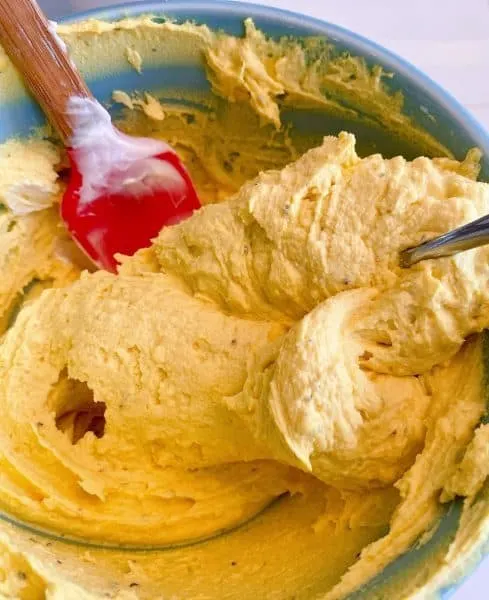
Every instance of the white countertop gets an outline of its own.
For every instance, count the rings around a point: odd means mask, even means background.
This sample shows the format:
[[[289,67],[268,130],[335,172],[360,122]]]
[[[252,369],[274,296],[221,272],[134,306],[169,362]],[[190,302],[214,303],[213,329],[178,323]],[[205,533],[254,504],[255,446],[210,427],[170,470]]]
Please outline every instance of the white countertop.
[[[489,0],[410,0],[403,2],[395,0],[256,0],[262,4],[304,13],[338,24],[372,39],[399,54],[414,64],[453,94],[489,131]],[[451,600],[486,600],[489,596],[489,558],[457,592]],[[102,5],[120,4],[122,0],[39,0],[44,9],[54,15],[58,12],[56,7],[62,6],[62,13],[84,10]]]

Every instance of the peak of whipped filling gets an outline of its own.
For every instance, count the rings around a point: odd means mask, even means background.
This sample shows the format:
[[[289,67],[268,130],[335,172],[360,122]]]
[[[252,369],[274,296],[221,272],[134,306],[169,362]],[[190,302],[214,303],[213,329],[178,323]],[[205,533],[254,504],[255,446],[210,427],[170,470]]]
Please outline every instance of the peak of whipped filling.
[[[373,289],[359,289],[338,294],[322,303],[291,328],[281,340],[262,351],[249,369],[246,383],[242,392],[228,400],[228,405],[243,421],[256,439],[267,445],[272,456],[280,461],[299,466],[326,483],[344,488],[381,486],[394,482],[406,471],[422,448],[426,432],[425,422],[432,395],[422,380],[414,377],[397,377],[364,371],[359,360],[364,349],[356,336],[356,315],[360,308],[371,303],[377,294]]]
[[[274,498],[291,489],[287,468],[256,461],[265,456],[237,420],[235,425],[221,398],[239,392],[246,377],[246,359],[256,348],[268,343],[283,332],[283,328],[272,322],[251,322],[225,314],[189,295],[171,279],[158,275],[116,277],[102,271],[91,275],[85,274],[71,286],[46,291],[36,302],[23,309],[0,347],[0,396],[7,402],[4,425],[0,431],[0,445],[10,466],[5,476],[11,483],[2,499],[3,505],[20,518],[84,539],[116,543],[162,545],[204,538],[252,517]],[[76,433],[78,417],[104,405],[104,432],[89,430]],[[32,490],[39,487],[46,491],[41,500]],[[23,441],[16,450],[14,439]],[[129,525],[114,528],[114,523]]]
[[[359,288],[377,288],[380,293],[376,301],[363,312],[358,328],[366,354],[362,366],[376,371],[401,375],[418,374],[453,356],[469,334],[482,330],[487,323],[489,292],[489,249],[485,247],[451,257],[424,262],[408,270],[400,269],[398,262],[399,250],[443,233],[489,212],[489,185],[470,179],[477,174],[476,154],[470,152],[464,162],[447,159],[430,159],[421,157],[409,162],[402,157],[387,159],[377,154],[362,159],[355,153],[355,137],[342,132],[338,137],[326,137],[323,143],[280,171],[266,171],[245,185],[228,202],[208,207],[176,227],[162,230],[154,246],[154,252],[162,268],[182,279],[193,292],[206,296],[226,310],[252,318],[272,318],[284,322],[292,322],[303,317],[322,301],[343,291]]]
[[[483,411],[480,343],[468,343],[450,364],[431,369],[457,353],[467,335],[487,322],[474,318],[473,302],[462,302],[476,286],[483,303],[487,278],[472,282],[474,269],[484,275],[484,249],[402,271],[397,262],[399,248],[440,233],[487,211],[489,187],[465,176],[475,170],[471,156],[463,163],[447,160],[357,157],[353,135],[332,136],[281,171],[263,172],[224,204],[206,206],[186,221],[162,231],[152,247],[124,261],[118,277],[104,272],[86,274],[67,288],[46,291],[21,311],[0,348],[0,399],[4,408],[0,447],[5,458],[3,507],[18,517],[73,536],[115,543],[175,543],[209,536],[254,515],[278,495],[327,484],[345,492],[365,493],[395,484],[402,498],[396,515],[415,515],[396,544],[384,538],[376,561],[365,562],[369,574],[412,543],[439,514],[439,498],[446,481],[454,481],[449,495],[464,482],[451,479]],[[106,426],[80,434],[73,411],[102,415]],[[94,395],[86,407],[74,406],[63,391],[82,384]],[[423,282],[435,280],[449,301],[431,306]]]

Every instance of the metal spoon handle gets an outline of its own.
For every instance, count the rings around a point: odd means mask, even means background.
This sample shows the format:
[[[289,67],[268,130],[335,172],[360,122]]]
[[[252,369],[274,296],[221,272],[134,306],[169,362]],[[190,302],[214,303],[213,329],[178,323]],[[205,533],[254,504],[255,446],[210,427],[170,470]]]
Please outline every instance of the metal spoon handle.
[[[476,220],[440,236],[414,247],[406,249],[400,252],[400,257],[399,261],[401,267],[407,268],[418,262],[428,259],[450,256],[457,253],[484,245],[489,243],[489,214]]]

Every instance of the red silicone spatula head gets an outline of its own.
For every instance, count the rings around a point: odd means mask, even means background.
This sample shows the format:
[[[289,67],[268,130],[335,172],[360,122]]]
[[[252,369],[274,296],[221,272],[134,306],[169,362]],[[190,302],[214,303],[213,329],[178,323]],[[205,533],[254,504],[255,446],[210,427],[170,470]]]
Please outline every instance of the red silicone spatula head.
[[[163,226],[179,221],[200,206],[195,190],[184,167],[171,147],[159,140],[136,138],[123,134],[114,127],[106,110],[96,102],[65,51],[66,47],[57,37],[34,0],[0,0],[0,42],[24,77],[26,83],[67,146],[72,166],[68,186],[61,205],[61,215],[76,242],[100,268],[116,270],[116,253],[130,255],[140,248],[148,246]]]
[[[160,140],[131,137],[114,128],[107,112],[93,99],[81,97],[70,98],[67,109],[73,124],[73,131],[69,153],[72,168],[68,185],[61,204],[61,214],[73,238],[98,266],[110,270],[115,270],[117,265],[115,254],[131,255],[140,248],[147,247],[163,226],[173,224],[186,217],[201,206],[187,171],[172,148]]]

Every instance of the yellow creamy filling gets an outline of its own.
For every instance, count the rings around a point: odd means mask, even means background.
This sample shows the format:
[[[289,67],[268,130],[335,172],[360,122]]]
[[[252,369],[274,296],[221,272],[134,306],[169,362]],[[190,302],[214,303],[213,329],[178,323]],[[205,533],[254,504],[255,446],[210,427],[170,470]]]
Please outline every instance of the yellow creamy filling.
[[[54,205],[64,188],[58,174],[65,162],[56,146],[47,141],[7,142],[0,149],[0,199],[7,208],[0,216],[0,323],[3,336],[0,348],[0,502],[4,514],[51,534],[81,541],[81,547],[0,521],[0,592],[7,598],[156,598],[341,598],[375,575],[435,524],[444,502],[460,494],[475,497],[486,477],[486,426],[475,430],[485,409],[481,331],[488,324],[487,248],[400,270],[397,251],[489,212],[489,185],[477,182],[478,154],[472,151],[462,163],[451,159],[359,157],[351,133],[315,140],[281,128],[278,100],[336,110],[335,95],[348,97],[353,112],[366,100],[373,116],[388,105],[388,127],[408,126],[399,97],[391,98],[382,87],[380,74],[351,59],[305,62],[302,47],[292,42],[269,42],[249,22],[245,39],[216,35],[205,27],[162,25],[146,19],[118,25],[90,22],[61,29],[78,60],[87,39],[108,39],[140,71],[147,42],[157,35],[171,35],[204,56],[213,90],[224,99],[209,98],[210,111],[159,103],[153,96],[115,92],[114,99],[130,108],[121,124],[126,131],[166,138],[183,156],[206,206],[187,221],[162,231],[151,247],[123,260],[119,274],[81,272],[84,263],[63,231]],[[418,143],[436,144],[417,131]],[[320,94],[325,85],[332,91],[328,101]]]

